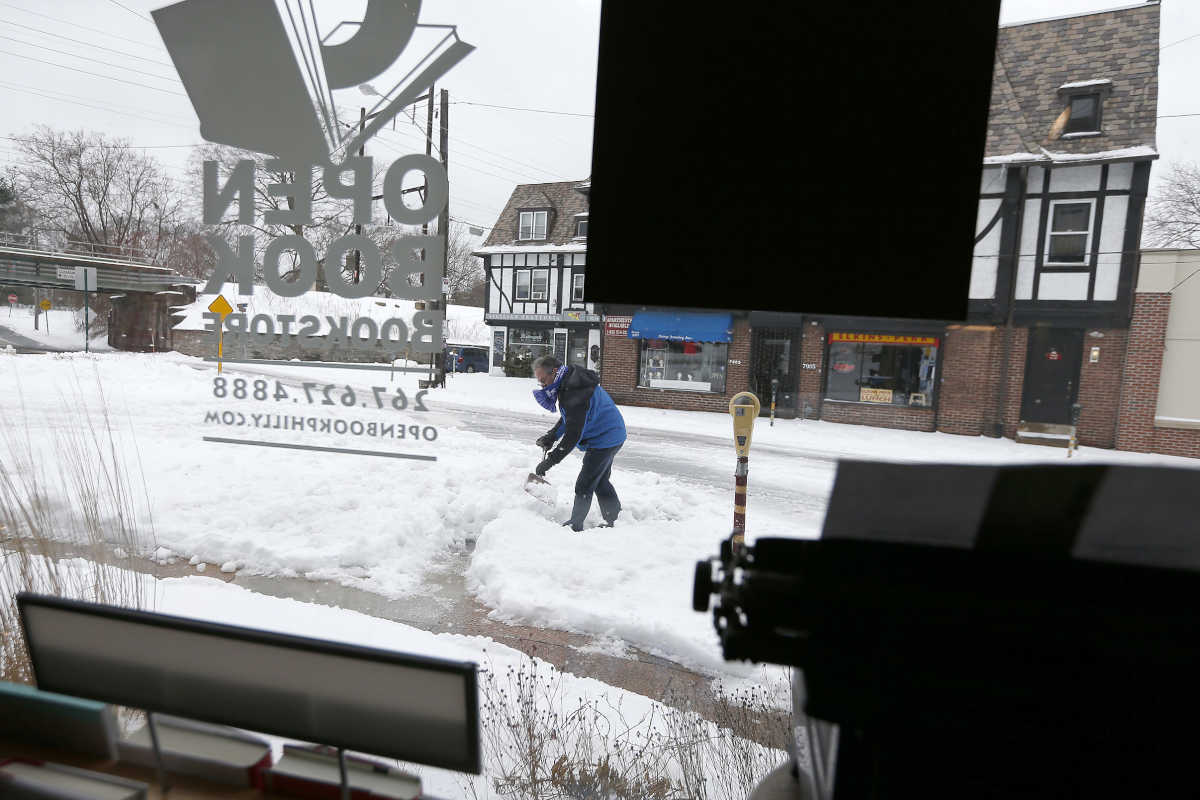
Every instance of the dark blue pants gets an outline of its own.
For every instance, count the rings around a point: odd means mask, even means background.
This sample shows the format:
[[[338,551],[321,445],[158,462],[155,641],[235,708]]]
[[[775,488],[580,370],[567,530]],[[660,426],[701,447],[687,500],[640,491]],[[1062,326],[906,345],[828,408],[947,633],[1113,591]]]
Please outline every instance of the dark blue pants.
[[[585,518],[589,512],[594,494],[597,500],[604,520],[610,524],[615,521],[621,509],[620,503],[616,492],[610,481],[612,463],[621,445],[610,448],[585,450],[580,472],[577,479],[575,489],[575,498],[570,522],[573,530],[581,532]]]

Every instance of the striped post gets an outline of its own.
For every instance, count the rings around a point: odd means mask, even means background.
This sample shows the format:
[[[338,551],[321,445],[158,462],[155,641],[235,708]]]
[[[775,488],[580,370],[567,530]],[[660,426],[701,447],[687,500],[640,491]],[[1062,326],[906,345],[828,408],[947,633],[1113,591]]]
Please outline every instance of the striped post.
[[[735,448],[737,452],[737,463],[735,471],[734,515],[731,542],[735,551],[740,550],[744,543],[746,503],[747,499],[748,455],[751,442],[754,421],[761,409],[761,403],[752,392],[740,392],[730,399],[729,409],[733,422]]]

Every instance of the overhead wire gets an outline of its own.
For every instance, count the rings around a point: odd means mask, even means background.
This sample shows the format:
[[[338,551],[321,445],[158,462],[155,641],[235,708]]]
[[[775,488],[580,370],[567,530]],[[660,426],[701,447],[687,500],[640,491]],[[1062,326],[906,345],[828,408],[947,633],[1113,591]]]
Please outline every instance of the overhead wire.
[[[165,50],[161,45],[153,44],[141,40],[123,36],[99,29],[91,26],[83,25],[73,21],[50,15],[0,0],[0,6],[6,7],[84,30],[146,47],[150,49]]]
[[[0,86],[14,90],[36,95],[50,99],[96,109],[119,113],[162,124],[188,128],[193,130],[197,127],[194,121],[190,123],[186,122],[180,117],[173,117],[143,108],[115,105],[97,105],[87,102],[95,98],[90,98],[73,95],[53,89],[47,89],[26,84],[15,84],[0,80]],[[162,118],[157,119],[137,114],[150,114]],[[61,97],[50,96],[53,94],[61,95]]]
[[[7,20],[0,20],[1,23],[25,29],[43,35],[65,40],[76,44],[80,44],[112,53],[166,67],[173,68],[172,64],[119,50],[83,40],[77,39],[49,31],[45,31],[38,28]]]
[[[129,13],[137,17],[153,24],[153,20],[150,18],[124,5],[116,0],[108,0],[108,2]]]
[[[178,77],[172,76],[165,76],[155,73],[109,62],[50,47],[40,44],[0,34],[0,38],[20,44],[37,48],[41,51],[51,52],[113,68],[121,69],[159,79],[179,83]]]
[[[26,55],[3,50],[0,50],[0,54],[9,55],[60,68],[108,80],[141,87],[168,94],[186,98],[186,94],[138,82],[105,75],[41,59]]]

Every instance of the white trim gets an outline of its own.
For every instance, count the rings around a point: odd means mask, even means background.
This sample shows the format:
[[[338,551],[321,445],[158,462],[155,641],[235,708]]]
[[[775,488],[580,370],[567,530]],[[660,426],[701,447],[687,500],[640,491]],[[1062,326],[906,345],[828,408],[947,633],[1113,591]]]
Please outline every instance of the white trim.
[[[547,239],[548,227],[548,220],[549,212],[543,210],[541,211],[525,211],[519,212],[518,225],[518,240],[523,241],[539,241]],[[524,225],[523,221],[526,216],[532,217],[529,228],[531,235],[527,237],[521,235]],[[540,214],[543,218],[542,236],[537,236],[537,218]]]
[[[1092,242],[1094,234],[1096,198],[1084,198],[1082,199],[1064,199],[1050,200],[1047,218],[1046,238],[1043,244],[1043,267],[1053,267],[1062,266],[1067,267],[1090,268]],[[1050,260],[1050,243],[1055,234],[1053,227],[1055,206],[1059,204],[1089,204],[1088,227],[1084,249],[1083,261],[1057,262]],[[1080,232],[1061,231],[1056,235],[1067,235],[1078,236]]]
[[[571,294],[571,303],[580,302],[584,302],[584,293],[585,273],[574,273],[572,277]],[[578,297],[576,295],[578,289]]]
[[[530,295],[532,292],[532,276],[529,268],[515,270],[514,285],[514,291],[513,302],[530,302]],[[525,297],[520,296],[520,279],[523,272],[527,277],[527,282]]]
[[[1154,419],[1154,426],[1161,428],[1190,429],[1200,429],[1200,419],[1158,416],[1156,415]]]
[[[1024,21],[1000,24],[999,28],[1008,28],[1045,22],[1055,21],[1135,9],[1158,4],[1158,0],[1148,0],[1143,2],[1115,7],[1052,17],[1041,18]]]
[[[566,244],[543,244],[499,245],[485,246],[473,250],[472,255],[480,256],[494,254],[503,254],[518,253],[532,255],[539,253],[573,253],[578,254],[587,252],[587,244],[573,243]]]
[[[1112,80],[1106,78],[1081,81],[1069,82],[1064,84],[1059,87],[1060,90],[1069,89],[1096,87],[1107,85],[1112,85]]]

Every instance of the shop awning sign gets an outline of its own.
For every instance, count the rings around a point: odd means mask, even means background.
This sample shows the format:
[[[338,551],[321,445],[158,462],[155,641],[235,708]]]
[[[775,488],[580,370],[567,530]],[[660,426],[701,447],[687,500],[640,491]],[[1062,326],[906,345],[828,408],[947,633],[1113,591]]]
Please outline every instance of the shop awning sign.
[[[923,346],[939,346],[939,337],[925,336],[836,332],[829,335],[829,342],[846,342],[892,344]]]
[[[628,329],[632,322],[633,317],[629,315],[604,316],[604,325],[605,335],[621,337],[626,337]]]
[[[722,342],[727,343],[732,341],[732,314],[722,313],[643,311],[634,314],[628,333],[629,338],[653,339],[670,341],[693,342]]]

